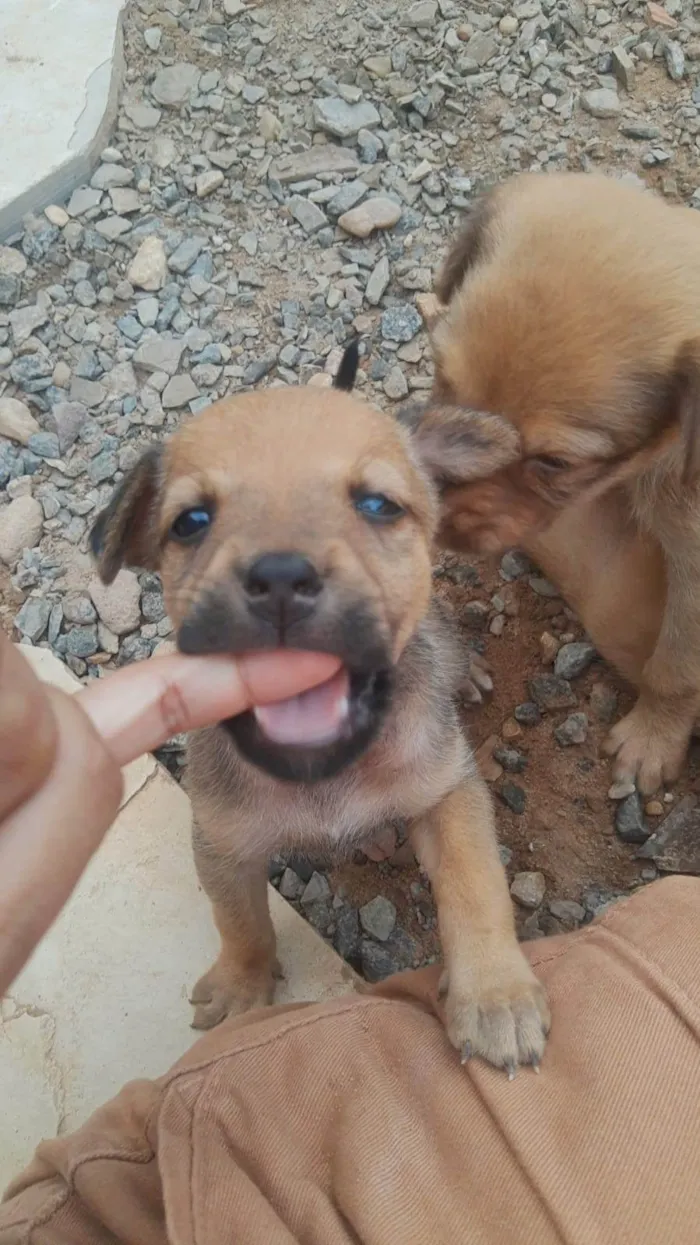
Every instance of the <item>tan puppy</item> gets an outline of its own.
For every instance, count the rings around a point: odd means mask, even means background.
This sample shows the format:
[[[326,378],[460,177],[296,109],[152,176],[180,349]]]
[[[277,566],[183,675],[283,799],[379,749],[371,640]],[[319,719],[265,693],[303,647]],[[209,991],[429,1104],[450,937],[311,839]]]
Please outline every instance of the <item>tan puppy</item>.
[[[700,215],[599,175],[522,175],[491,192],[478,205],[446,261],[436,292],[445,307],[431,323],[436,365],[435,397],[427,409],[406,414],[422,453],[434,437],[444,447],[449,423],[456,445],[468,434],[480,438],[472,463],[474,482],[464,485],[464,466],[453,471],[449,452],[433,468],[445,486],[440,541],[451,549],[493,552],[517,545],[532,556],[573,606],[600,652],[640,689],[636,706],[611,732],[607,750],[616,755],[615,776],[650,792],[679,774],[700,701]]]
[[[275,940],[267,904],[267,860],[281,848],[363,845],[390,823],[409,821],[413,844],[434,888],[446,964],[448,1033],[465,1058],[474,1052],[511,1071],[518,1062],[539,1063],[549,1019],[542,992],[516,942],[510,898],[498,854],[491,801],[460,730],[455,696],[464,674],[464,660],[447,621],[431,599],[431,551],[438,506],[429,471],[397,422],[345,393],[292,388],[256,392],[218,403],[184,426],[166,445],[148,452],[120,487],[93,531],[93,545],[106,583],[124,562],[160,570],[180,649],[188,653],[243,652],[283,646],[334,653],[344,664],[332,681],[294,700],[251,712],[194,735],[189,748],[189,782],[196,822],[194,841],[197,872],[211,900],[222,941],[221,956],[194,989],[195,1027],[208,1028],[232,1013],[271,1002],[276,971]],[[350,388],[357,364],[353,348],[341,367],[340,386]]]

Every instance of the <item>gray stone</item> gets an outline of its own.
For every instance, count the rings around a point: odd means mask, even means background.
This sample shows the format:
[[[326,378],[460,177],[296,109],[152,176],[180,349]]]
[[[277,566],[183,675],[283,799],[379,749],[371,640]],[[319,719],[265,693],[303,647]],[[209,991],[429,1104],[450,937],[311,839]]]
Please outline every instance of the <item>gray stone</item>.
[[[142,340],[133,357],[134,364],[150,373],[159,372],[164,372],[169,376],[174,376],[177,371],[184,348],[184,341],[154,334]]]
[[[88,585],[88,591],[101,621],[117,637],[134,631],[139,627],[141,620],[140,600],[141,590],[137,576],[131,570],[121,569],[110,586],[104,584],[95,576]]]
[[[618,117],[621,111],[621,105],[619,97],[616,91],[608,88],[594,88],[583,93],[581,97],[581,103],[584,110],[594,117],[600,119],[608,119]]]
[[[154,129],[158,124],[162,115],[161,111],[149,105],[141,103],[124,104],[124,111],[126,115],[138,129],[147,130]]]
[[[308,180],[323,174],[342,174],[355,172],[359,166],[357,158],[353,152],[345,148],[330,144],[319,144],[303,152],[282,155],[272,162],[268,176],[284,185]]]
[[[167,262],[169,268],[177,274],[184,275],[196,261],[206,242],[206,238],[194,235],[184,239],[170,256]]]
[[[328,224],[328,219],[320,208],[309,200],[300,195],[294,195],[289,199],[288,207],[291,214],[307,234],[313,234]]]
[[[51,408],[51,416],[57,433],[60,453],[65,453],[75,442],[88,417],[88,412],[85,406],[79,402],[59,402]]]
[[[505,805],[515,814],[520,816],[524,813],[526,805],[526,793],[519,785],[509,781],[504,781],[497,789],[497,793]]]
[[[92,177],[90,184],[92,188],[102,191],[118,187],[130,186],[134,180],[134,173],[123,165],[119,164],[104,163],[100,165]]]
[[[542,716],[539,708],[533,701],[527,701],[522,703],[515,707],[514,712],[514,717],[519,724],[530,727],[536,726],[542,721]]]
[[[91,484],[96,485],[113,479],[114,475],[118,469],[118,459],[117,454],[110,451],[103,451],[97,455],[90,462],[88,466],[87,473]]]
[[[28,448],[40,458],[58,459],[60,451],[59,442],[57,435],[53,433],[40,431],[31,436],[28,443]]]
[[[348,906],[338,913],[336,920],[336,928],[333,941],[336,950],[346,961],[353,961],[357,959],[360,947],[360,923],[357,909]]]
[[[164,599],[162,592],[158,591],[143,591],[141,599],[141,610],[144,620],[149,623],[158,623],[164,618],[166,613]]]
[[[314,100],[314,121],[317,127],[341,139],[353,137],[362,129],[372,129],[380,124],[381,118],[376,108],[368,101],[363,101],[353,104],[349,104],[341,98],[337,96]]]
[[[190,376],[184,372],[172,377],[164,388],[161,397],[163,409],[177,409],[182,407],[199,396],[199,390]]]
[[[0,306],[13,306],[19,298],[21,294],[21,282],[19,277],[9,274],[4,274],[0,273]]]
[[[568,900],[552,900],[549,904],[549,911],[560,923],[566,930],[572,930],[576,928],[584,921],[586,914],[585,908],[580,904],[574,901]]]
[[[377,306],[380,302],[389,284],[390,278],[390,267],[388,258],[384,255],[375,266],[368,280],[365,290],[365,297],[368,303],[373,306]]]
[[[356,206],[364,199],[368,192],[369,188],[360,178],[344,183],[326,206],[328,216],[332,219],[336,219]]]
[[[27,637],[34,644],[39,642],[47,629],[51,612],[51,604],[44,598],[29,597],[24,603],[14,620],[15,625],[22,635]]]
[[[98,189],[87,187],[79,187],[72,194],[66,209],[70,217],[78,217],[99,206],[102,199],[102,191]]]
[[[279,893],[286,899],[290,901],[297,900],[300,898],[304,890],[304,883],[293,870],[287,867],[283,872],[279,884]]]
[[[201,71],[193,64],[186,62],[180,62],[159,70],[151,86],[151,92],[158,103],[166,107],[178,107],[188,100],[198,84]]]
[[[516,550],[512,550],[505,553],[501,559],[500,568],[501,577],[508,582],[516,580],[531,571],[531,563],[526,555]]]
[[[649,837],[650,831],[645,822],[642,802],[638,791],[634,792],[619,802],[616,807],[615,818],[615,828],[619,837],[626,842],[638,844],[645,843]]]
[[[395,955],[393,947],[389,944],[380,945],[370,939],[366,938],[361,940],[360,950],[361,970],[362,974],[367,981],[373,983],[383,980],[401,970],[404,966]]]
[[[301,897],[301,902],[304,907],[320,900],[329,900],[331,897],[331,890],[327,878],[320,872],[314,871],[305,888]]]
[[[422,329],[422,320],[416,308],[411,304],[401,304],[386,309],[383,313],[381,319],[381,335],[386,340],[403,343],[409,342]]]
[[[493,757],[502,767],[506,772],[513,773],[521,773],[526,769],[528,762],[527,757],[517,749],[506,745],[500,745],[493,749]]]
[[[671,40],[665,40],[663,47],[664,59],[669,77],[674,81],[679,82],[685,77],[685,57],[683,49],[681,45],[675,41]]]
[[[532,699],[541,711],[556,711],[576,706],[576,698],[568,681],[554,674],[547,674],[535,675],[529,682],[528,687]]]
[[[14,346],[18,346],[25,343],[35,330],[47,322],[50,305],[45,296],[43,300],[33,305],[17,309],[11,312],[9,317],[12,330]]]
[[[63,614],[66,621],[70,623],[81,625],[91,624],[97,621],[96,611],[88,596],[83,593],[77,592],[65,597],[63,601]]]
[[[416,29],[430,29],[435,23],[438,11],[438,5],[437,0],[418,0],[418,3],[412,4],[400,18],[400,25]]]
[[[386,897],[379,895],[360,908],[359,917],[362,928],[365,933],[382,942],[387,942],[394,929],[397,915],[395,905]]]
[[[43,511],[39,501],[27,493],[11,501],[8,506],[0,509],[0,560],[12,569],[15,565],[25,549],[33,549],[38,543],[43,529]]]
[[[558,651],[554,665],[554,674],[569,680],[582,674],[591,664],[596,656],[595,646],[587,642],[573,642],[562,645]]]
[[[131,224],[126,218],[115,215],[111,215],[96,222],[94,227],[99,234],[109,240],[114,241],[126,233],[131,229]]]
[[[588,732],[588,719],[585,713],[578,712],[568,716],[563,723],[554,729],[554,735],[557,742],[562,748],[582,744],[586,740]]]
[[[65,653],[73,657],[84,659],[94,655],[99,650],[99,645],[96,625],[74,626],[65,636]]]
[[[477,31],[467,42],[465,48],[465,55],[479,67],[485,66],[494,56],[498,49],[498,42],[496,36],[491,32]]]
[[[516,874],[510,888],[511,895],[522,906],[531,910],[537,909],[541,904],[544,898],[546,887],[544,875],[540,872],[521,872]]]

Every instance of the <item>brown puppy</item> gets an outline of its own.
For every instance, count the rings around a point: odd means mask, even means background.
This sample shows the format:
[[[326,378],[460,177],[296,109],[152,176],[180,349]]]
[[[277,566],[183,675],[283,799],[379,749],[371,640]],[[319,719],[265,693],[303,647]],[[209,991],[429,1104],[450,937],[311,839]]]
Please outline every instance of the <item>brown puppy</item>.
[[[195,1027],[210,1028],[229,1014],[271,1002],[274,990],[275,940],[267,904],[267,860],[282,848],[362,845],[389,823],[408,822],[417,853],[434,886],[446,964],[448,1033],[463,1055],[478,1054],[511,1071],[517,1062],[539,1063],[549,1020],[543,994],[516,942],[511,905],[496,843],[491,801],[460,730],[455,701],[465,658],[431,596],[431,547],[437,520],[437,500],[430,474],[399,424],[345,393],[292,388],[252,393],[218,403],[185,425],[167,444],[146,454],[120,487],[94,529],[93,544],[105,582],[113,579],[123,562],[161,570],[167,604],[183,652],[242,652],[284,646],[339,655],[344,667],[329,683],[294,700],[249,713],[193,735],[189,751],[189,781],[196,823],[194,845],[198,874],[212,902],[223,945],[218,960],[194,989]],[[357,362],[352,350],[341,368],[340,387],[350,387]],[[468,464],[472,439],[469,433],[450,453]]]
[[[650,792],[678,775],[700,704],[700,216],[692,210],[669,206],[655,196],[598,175],[522,175],[491,192],[478,205],[446,261],[437,289],[444,310],[431,322],[436,368],[434,397],[426,410],[406,413],[419,449],[445,485],[440,541],[451,549],[493,552],[515,545],[530,554],[573,606],[600,652],[640,689],[635,709],[612,729],[607,750],[616,755],[615,776]],[[453,473],[446,434],[449,425],[458,441],[470,427],[481,442],[472,466],[477,480],[464,486],[462,466]]]

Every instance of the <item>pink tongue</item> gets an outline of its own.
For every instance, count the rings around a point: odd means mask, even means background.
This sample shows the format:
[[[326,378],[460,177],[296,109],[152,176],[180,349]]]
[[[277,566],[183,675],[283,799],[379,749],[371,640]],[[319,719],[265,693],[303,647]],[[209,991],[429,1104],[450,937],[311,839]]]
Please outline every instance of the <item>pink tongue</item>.
[[[332,679],[295,697],[278,702],[256,707],[254,713],[260,727],[269,740],[280,745],[321,746],[337,740],[348,717],[349,676],[343,667]]]

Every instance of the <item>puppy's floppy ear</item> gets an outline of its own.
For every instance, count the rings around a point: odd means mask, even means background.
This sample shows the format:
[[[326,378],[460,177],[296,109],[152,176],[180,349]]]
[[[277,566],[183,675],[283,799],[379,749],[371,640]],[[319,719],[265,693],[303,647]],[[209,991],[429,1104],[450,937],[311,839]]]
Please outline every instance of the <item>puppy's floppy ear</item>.
[[[353,390],[359,364],[359,339],[355,339],[346,347],[333,383],[333,387],[342,391],[349,392]]]
[[[123,565],[127,564],[148,569],[156,569],[157,555],[156,509],[161,484],[163,447],[156,447],[146,452],[117,488],[110,502],[98,517],[90,533],[90,546],[103,582],[111,583]]]
[[[398,411],[399,422],[409,430],[413,445],[421,461],[437,484],[443,486],[464,484],[472,480],[485,478],[519,460],[521,456],[521,441],[517,429],[505,419],[499,416],[462,407],[430,403],[426,406],[411,404]]]

